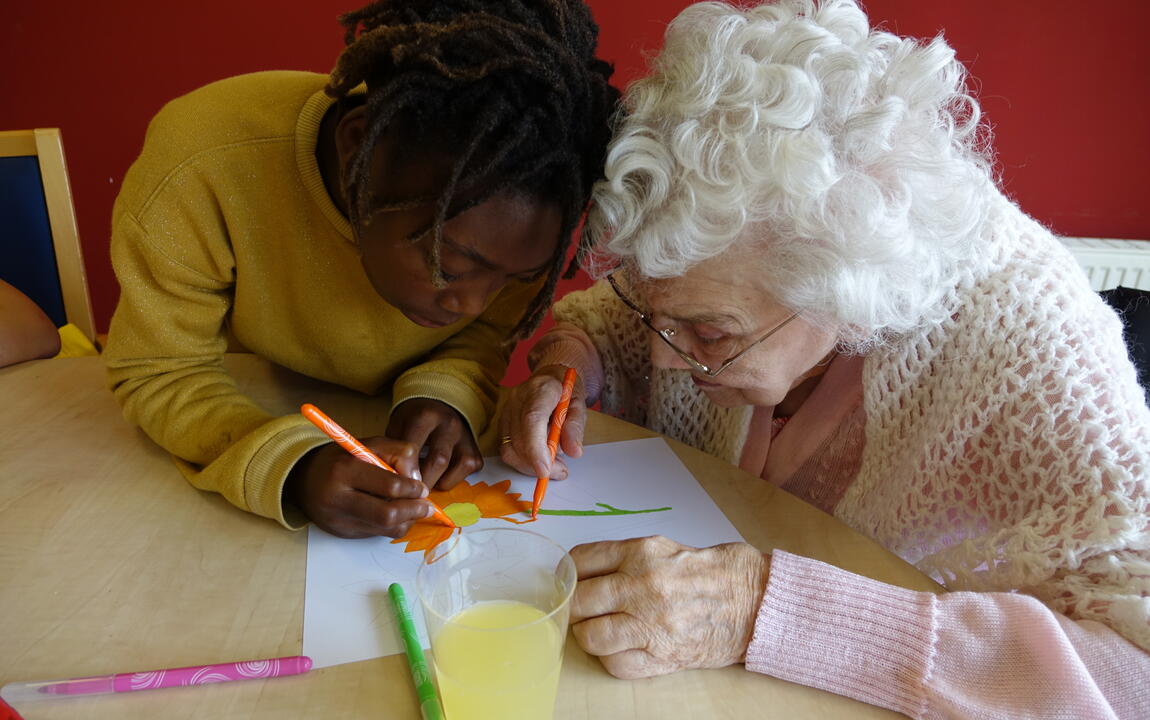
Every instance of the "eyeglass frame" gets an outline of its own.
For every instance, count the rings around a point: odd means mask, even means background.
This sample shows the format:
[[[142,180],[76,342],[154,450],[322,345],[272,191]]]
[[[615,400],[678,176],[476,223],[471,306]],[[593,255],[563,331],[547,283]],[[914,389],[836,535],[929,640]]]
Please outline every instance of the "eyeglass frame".
[[[725,360],[714,370],[674,344],[670,339],[675,333],[674,327],[661,329],[656,327],[650,314],[644,311],[622,292],[613,276],[616,274],[613,272],[606,275],[606,279],[616,294],[627,307],[637,314],[643,324],[660,338],[676,355],[690,366],[694,370],[709,378],[714,378],[751,350],[759,345],[798,317],[799,313],[795,312],[739,352]]]

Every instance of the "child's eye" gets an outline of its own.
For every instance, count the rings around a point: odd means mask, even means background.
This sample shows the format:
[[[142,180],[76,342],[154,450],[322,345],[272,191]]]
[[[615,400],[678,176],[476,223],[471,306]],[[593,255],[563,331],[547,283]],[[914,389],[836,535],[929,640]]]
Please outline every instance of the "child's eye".
[[[448,273],[441,268],[438,273],[440,279],[443,283],[448,284],[452,283],[459,279],[458,275]]]

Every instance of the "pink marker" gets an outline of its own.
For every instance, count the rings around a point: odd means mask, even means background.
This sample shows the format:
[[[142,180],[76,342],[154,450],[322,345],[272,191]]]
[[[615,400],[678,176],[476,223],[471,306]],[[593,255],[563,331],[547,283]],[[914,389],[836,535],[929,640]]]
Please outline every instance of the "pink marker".
[[[14,704],[35,700],[44,700],[72,696],[115,693],[251,679],[276,677],[306,673],[312,668],[312,660],[304,655],[279,658],[129,673],[40,682],[10,683],[0,689],[0,697]]]

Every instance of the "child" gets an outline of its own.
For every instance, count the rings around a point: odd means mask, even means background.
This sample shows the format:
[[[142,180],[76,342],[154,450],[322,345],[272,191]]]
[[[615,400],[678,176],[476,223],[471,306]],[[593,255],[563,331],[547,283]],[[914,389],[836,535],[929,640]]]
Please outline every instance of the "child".
[[[474,438],[487,423],[513,341],[530,333],[546,311],[573,231],[601,168],[617,93],[607,82],[612,68],[594,56],[598,30],[581,0],[395,0],[375,3],[341,18],[348,44],[330,78],[301,72],[262,72],[216,82],[169,103],[149,126],[142,153],[126,176],[113,213],[112,258],[122,290],[106,349],[110,383],[127,416],[174,456],[194,487],[219,492],[239,507],[297,528],[307,519],[341,537],[402,536],[412,522],[431,514],[424,484],[450,486],[483,465]],[[306,375],[370,394],[391,389],[393,409],[386,436],[365,441],[401,472],[396,476],[360,462],[329,442],[299,414],[274,418],[242,394],[220,364],[227,349],[246,349]]]
[[[38,305],[18,289],[0,279],[0,368],[34,359],[53,357],[60,350],[61,340],[53,323]]]

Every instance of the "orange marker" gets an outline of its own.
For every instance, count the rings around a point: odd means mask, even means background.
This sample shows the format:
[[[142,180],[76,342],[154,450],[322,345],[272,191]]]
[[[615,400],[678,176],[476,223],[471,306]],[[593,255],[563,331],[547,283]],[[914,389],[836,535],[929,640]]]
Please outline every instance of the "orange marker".
[[[554,462],[557,452],[561,431],[566,418],[577,374],[574,368],[568,367],[564,376],[560,400],[551,418],[547,443],[551,461]],[[538,511],[546,493],[549,480],[545,475],[537,478],[532,505],[532,518],[537,519]]]
[[[342,448],[360,460],[376,466],[390,472],[398,474],[396,470],[380,458],[314,405],[309,403],[301,406],[300,410],[302,414]],[[456,528],[455,523],[435,504],[431,503],[436,518],[449,527]]]

